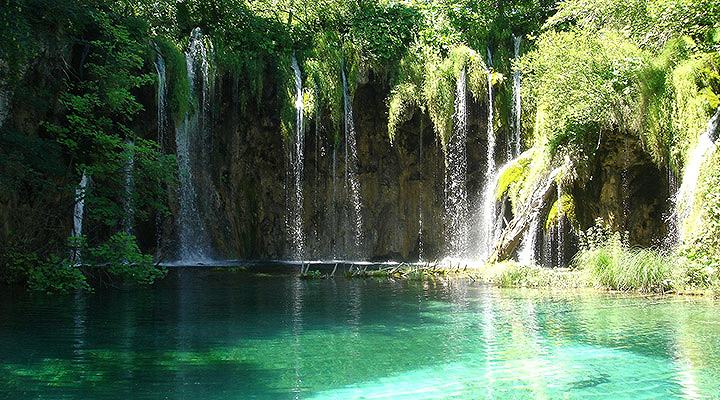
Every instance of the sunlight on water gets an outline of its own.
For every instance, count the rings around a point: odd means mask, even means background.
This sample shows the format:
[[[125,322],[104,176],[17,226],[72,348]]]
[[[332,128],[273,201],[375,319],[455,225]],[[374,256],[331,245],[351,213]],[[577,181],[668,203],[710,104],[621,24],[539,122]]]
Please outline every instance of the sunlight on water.
[[[687,399],[720,397],[720,308],[715,301],[680,298],[647,298],[589,293],[561,294],[495,289],[461,281],[441,282],[399,282],[343,279],[308,281],[291,274],[276,274],[270,266],[260,274],[237,269],[175,269],[159,287],[142,291],[99,291],[95,294],[61,298],[3,291],[0,300],[0,398],[133,399],[156,398],[160,392],[170,398],[235,399],[379,399],[494,398],[499,399],[672,398]]]

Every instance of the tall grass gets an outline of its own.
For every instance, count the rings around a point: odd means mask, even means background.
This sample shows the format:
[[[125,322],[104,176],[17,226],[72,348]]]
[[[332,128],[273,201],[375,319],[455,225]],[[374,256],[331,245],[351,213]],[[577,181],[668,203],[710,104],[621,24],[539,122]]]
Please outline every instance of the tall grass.
[[[579,252],[574,261],[575,265],[581,270],[589,274],[589,278],[596,284],[609,289],[623,291],[634,291],[660,293],[668,291],[671,287],[672,277],[671,259],[655,251],[646,249],[633,249],[623,244],[618,240],[609,240],[605,244]]]

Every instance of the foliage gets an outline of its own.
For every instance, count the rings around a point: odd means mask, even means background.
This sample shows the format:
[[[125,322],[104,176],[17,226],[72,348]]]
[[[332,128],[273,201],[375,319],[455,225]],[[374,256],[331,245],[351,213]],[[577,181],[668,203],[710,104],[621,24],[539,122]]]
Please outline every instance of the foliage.
[[[190,99],[187,97],[190,92],[189,82],[187,78],[187,67],[185,55],[178,47],[175,43],[163,37],[158,37],[154,40],[159,53],[163,58],[166,68],[167,96],[170,112],[176,122],[180,121],[190,110]]]
[[[573,145],[591,152],[599,139],[599,132],[617,130],[635,132],[638,91],[633,79],[646,62],[640,49],[618,33],[606,31],[593,34],[583,31],[574,30],[567,32],[548,32],[539,39],[537,50],[527,55],[523,62],[528,90],[538,109],[545,113],[543,123],[534,134],[546,136],[551,155],[561,146]]]
[[[575,226],[577,221],[575,213],[575,201],[573,196],[569,194],[563,194],[560,198],[555,201],[551,207],[548,213],[545,224],[545,228],[547,231],[551,227],[557,224],[559,218],[564,217]]]
[[[113,278],[128,283],[137,283],[143,285],[151,284],[165,275],[165,271],[154,264],[151,256],[142,254],[134,236],[122,232],[114,235],[108,240],[96,246],[88,246],[84,237],[71,237],[68,242],[65,254],[74,255],[62,258],[56,255],[44,257],[34,252],[27,252],[15,249],[9,249],[0,255],[0,280],[15,284],[25,284],[29,290],[53,293],[68,293],[82,290],[91,292],[92,288],[88,282],[87,277],[97,272],[106,272]],[[82,266],[77,262],[82,259]]]
[[[587,287],[587,282],[582,273],[576,271],[560,269],[550,269],[532,265],[525,265],[510,261],[491,265],[486,265],[481,271],[480,277],[482,280],[504,288],[539,288],[562,289],[573,289]]]
[[[82,271],[66,259],[62,259],[56,256],[45,258],[34,252],[26,252],[11,248],[0,254],[0,273],[0,280],[13,284],[19,283],[24,284],[31,290],[52,293],[66,293],[81,290],[91,290]]]
[[[453,120],[457,81],[465,70],[468,90],[477,100],[483,99],[488,89],[487,68],[481,56],[467,46],[459,45],[449,50],[448,56],[444,58],[432,52],[412,52],[401,63],[400,79],[395,88],[391,93],[389,101],[390,107],[389,123],[388,130],[393,140],[399,122],[405,120],[413,105],[417,105],[428,112],[440,142],[445,146],[452,134]],[[498,80],[503,78],[498,75]]]
[[[91,290],[81,270],[66,259],[62,260],[56,257],[52,257],[47,260],[39,260],[34,264],[25,270],[28,289],[35,291],[41,291],[49,293],[69,293],[79,291],[87,291]]]
[[[692,1],[680,0],[596,0],[589,2],[582,0],[566,0],[559,3],[557,13],[547,21],[546,27],[578,26],[593,31],[608,29],[622,30],[637,42],[649,47],[660,48],[669,40],[678,36],[687,35],[699,42],[716,43],[715,34],[720,16],[720,4],[713,0],[696,0]]]
[[[671,278],[673,261],[668,257],[652,250],[644,249],[633,249],[628,246],[627,233],[623,235],[611,231],[609,226],[601,220],[597,220],[595,226],[580,234],[580,251],[576,256],[573,262],[576,268],[587,272],[597,285],[608,289],[624,291],[657,292],[665,292],[672,288],[672,282]]]
[[[599,286],[614,290],[627,291],[631,290],[645,292],[667,292],[671,287],[671,270],[668,260],[652,250],[642,249],[630,249],[624,246],[617,240],[613,240],[600,247],[590,250],[580,251],[574,261],[577,267],[588,272]]]
[[[114,234],[108,241],[95,247],[90,248],[83,252],[83,261],[96,265],[96,268],[106,268],[110,274],[123,280],[129,282],[134,282],[145,285],[151,284],[158,279],[164,277],[166,271],[153,264],[152,256],[142,254],[136,242],[135,237],[123,232]]]
[[[684,241],[679,250],[680,255],[691,263],[720,269],[720,194],[717,189],[720,185],[720,153],[716,151],[705,163],[706,168],[701,173],[697,196],[694,200],[694,207],[691,211],[691,216],[687,221],[683,221],[685,234]]]
[[[500,172],[498,180],[498,183],[495,194],[496,200],[501,200],[504,195],[506,195],[513,185],[521,182],[527,174],[528,172],[531,161],[530,152],[526,152],[504,167]]]

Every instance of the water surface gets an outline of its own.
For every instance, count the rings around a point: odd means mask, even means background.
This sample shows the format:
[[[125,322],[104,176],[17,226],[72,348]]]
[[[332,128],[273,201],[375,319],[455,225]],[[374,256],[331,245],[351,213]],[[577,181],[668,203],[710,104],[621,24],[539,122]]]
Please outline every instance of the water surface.
[[[492,398],[496,399],[677,398],[720,398],[720,305],[706,299],[575,293],[555,294],[532,291],[502,290],[463,281],[429,283],[339,279],[304,281],[294,276],[202,269],[178,269],[154,288],[128,291],[100,290],[93,294],[58,297],[3,290],[0,297],[0,398],[97,399],[303,399]]]

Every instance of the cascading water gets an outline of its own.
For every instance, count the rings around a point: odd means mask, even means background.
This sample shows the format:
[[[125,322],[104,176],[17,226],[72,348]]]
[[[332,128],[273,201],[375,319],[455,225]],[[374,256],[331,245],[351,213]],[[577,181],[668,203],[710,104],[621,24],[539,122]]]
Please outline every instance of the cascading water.
[[[347,187],[350,204],[350,219],[353,238],[353,250],[356,256],[359,256],[362,231],[362,220],[361,209],[360,186],[358,176],[358,160],[356,136],[352,107],[352,103],[350,99],[347,79],[344,67],[341,72],[342,76],[344,113],[345,153],[345,180]]]
[[[167,110],[167,91],[166,68],[164,59],[159,51],[157,51],[157,57],[155,61],[155,65],[157,76],[156,109],[157,109],[157,136],[156,140],[160,147],[160,151],[164,153],[165,147],[164,143],[168,125]],[[156,217],[156,251],[160,252],[162,241],[162,227],[163,223],[161,214],[159,212]]]
[[[418,210],[418,261],[422,261],[424,256],[423,228],[423,198],[420,194],[419,199]],[[421,122],[419,140],[419,148],[418,165],[422,172],[423,162],[423,136],[424,130],[422,120]],[[424,179],[420,181],[424,183]]]
[[[446,145],[445,154],[445,215],[447,246],[447,255],[451,257],[463,257],[467,256],[469,227],[467,218],[468,212],[467,193],[466,189],[467,167],[466,141],[467,137],[467,99],[466,70],[464,67],[457,80],[455,104],[454,125],[453,132]]]
[[[124,167],[125,182],[123,202],[124,211],[123,228],[126,233],[133,234],[134,216],[133,196],[134,188],[134,169],[135,157],[134,142],[131,140],[126,141],[126,145],[128,152],[126,163]]]
[[[497,217],[496,212],[495,191],[499,177],[497,173],[495,161],[495,146],[496,142],[494,126],[494,97],[492,81],[492,72],[489,68],[487,72],[488,96],[486,165],[485,180],[481,201],[482,200],[480,232],[480,244],[479,255],[480,259],[485,259],[490,255],[496,234],[496,223]],[[492,59],[490,52],[488,48],[488,59],[490,63]]]
[[[73,216],[73,229],[71,235],[77,237],[83,235],[83,228],[85,204],[85,200],[86,194],[89,189],[90,179],[86,172],[83,172],[81,179],[75,191],[75,202]]]
[[[331,241],[332,258],[337,259],[337,245],[338,227],[337,204],[337,142],[334,142],[332,148],[332,188],[331,211],[331,223],[330,225],[332,230]]]
[[[291,169],[290,172],[292,184],[286,189],[290,190],[288,198],[289,202],[287,212],[289,216],[288,229],[292,246],[292,257],[297,260],[303,259],[304,253],[305,239],[303,229],[303,185],[304,163],[304,109],[302,75],[295,55],[293,55],[291,64],[294,74],[296,94],[295,102],[296,116],[294,135],[290,148],[289,156]]]
[[[75,200],[73,214],[73,227],[71,233],[71,237],[79,237],[83,235],[83,228],[85,209],[85,200],[91,182],[89,177],[84,170],[81,179],[75,191]],[[76,265],[81,263],[80,258],[81,256],[79,247],[72,250],[70,257]]]
[[[157,141],[162,151],[164,148],[164,140],[168,124],[167,113],[167,93],[166,68],[164,59],[160,53],[158,52],[155,64],[158,82],[157,80],[156,106],[157,110]]]
[[[523,264],[533,264],[537,261],[535,260],[536,252],[536,246],[538,234],[539,218],[534,218],[531,223],[529,229],[525,234],[518,255],[518,261]]]
[[[205,121],[209,106],[209,68],[208,53],[200,28],[195,28],[192,32],[186,55],[187,72],[190,89],[189,98],[197,98],[199,107],[198,111],[186,113],[183,121],[176,129],[177,162],[179,171],[179,215],[177,219],[179,234],[179,248],[178,255],[180,261],[201,261],[210,259],[210,251],[209,240],[200,214],[197,205],[194,174],[194,164],[197,159],[196,142],[201,142],[204,137]],[[198,71],[200,75],[200,81],[196,80]]]
[[[685,221],[690,215],[695,199],[701,171],[704,163],[716,150],[717,146],[715,143],[720,117],[720,107],[710,120],[704,133],[698,137],[698,141],[694,148],[690,151],[687,158],[688,162],[684,169],[681,184],[675,199],[675,217],[678,235],[674,242],[681,243],[685,238],[686,233],[683,225]]]
[[[512,115],[512,127],[514,146],[507,145],[508,149],[513,148],[512,157],[517,157],[522,152],[521,143],[521,125],[522,107],[521,84],[521,71],[516,67],[513,73],[513,92]],[[520,47],[522,37],[513,35],[514,49],[514,58],[516,61],[520,59]]]
[[[565,230],[564,221],[563,196],[562,187],[559,183],[557,186],[557,255],[557,267],[565,267]]]

